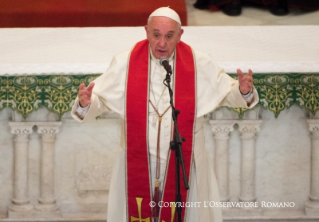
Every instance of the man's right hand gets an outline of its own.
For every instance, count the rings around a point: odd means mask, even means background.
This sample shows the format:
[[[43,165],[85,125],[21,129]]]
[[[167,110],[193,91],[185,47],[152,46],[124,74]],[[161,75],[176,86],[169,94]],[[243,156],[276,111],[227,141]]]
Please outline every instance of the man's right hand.
[[[91,104],[91,97],[93,88],[95,84],[94,82],[91,82],[89,86],[86,89],[84,83],[81,83],[79,86],[79,90],[78,94],[79,102],[81,107],[85,107]]]

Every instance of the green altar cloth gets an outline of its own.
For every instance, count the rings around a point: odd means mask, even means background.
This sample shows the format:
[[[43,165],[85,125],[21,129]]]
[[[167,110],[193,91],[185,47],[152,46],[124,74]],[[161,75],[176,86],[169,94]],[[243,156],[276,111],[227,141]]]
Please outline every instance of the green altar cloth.
[[[0,111],[7,107],[19,112],[25,119],[31,113],[42,107],[46,107],[49,111],[57,113],[60,119],[65,113],[70,111],[78,92],[78,87],[81,82],[87,84],[102,74],[74,75],[28,75],[10,76],[8,75],[0,76]],[[280,73],[262,74],[254,73],[254,84],[259,94],[260,100],[258,105],[273,112],[276,118],[279,116],[280,112],[291,107],[293,104],[309,110],[314,116],[319,108],[319,73]],[[239,118],[242,118],[246,110],[245,108],[232,109],[239,114]],[[237,78],[237,74],[230,74],[233,78]]]

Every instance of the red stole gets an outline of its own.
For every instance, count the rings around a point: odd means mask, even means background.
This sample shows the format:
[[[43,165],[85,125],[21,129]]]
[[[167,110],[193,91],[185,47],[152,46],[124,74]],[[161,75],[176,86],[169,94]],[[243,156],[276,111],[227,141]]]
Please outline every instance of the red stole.
[[[149,43],[146,39],[137,43],[131,52],[127,76],[126,91],[126,114],[125,118],[126,126],[126,172],[127,204],[128,222],[142,221],[151,222],[151,209],[150,204],[151,200],[151,183],[149,166],[148,135],[148,104],[149,80],[148,76],[149,72]],[[172,76],[175,80],[175,90],[173,87],[175,108],[181,110],[181,114],[178,117],[178,124],[181,136],[186,138],[186,142],[183,142],[182,149],[185,163],[186,173],[189,179],[191,164],[192,151],[194,140],[194,135],[196,112],[196,87],[196,79],[193,54],[191,47],[182,42],[176,44],[175,59],[175,72]],[[175,156],[174,151],[169,156],[169,161],[164,182],[164,188],[162,194],[162,202],[169,203],[175,201]],[[161,207],[160,212],[160,222],[171,222],[171,207]],[[182,175],[181,178],[181,193],[183,202],[187,202],[187,192],[184,188]],[[186,208],[184,206],[182,216],[183,222]]]

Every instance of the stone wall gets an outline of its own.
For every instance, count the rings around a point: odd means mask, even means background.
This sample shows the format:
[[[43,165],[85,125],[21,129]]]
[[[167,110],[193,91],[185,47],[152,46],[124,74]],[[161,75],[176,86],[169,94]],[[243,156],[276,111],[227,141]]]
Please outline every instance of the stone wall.
[[[26,219],[34,221],[105,221],[108,201],[108,192],[113,164],[120,146],[120,122],[117,116],[105,116],[85,124],[81,124],[72,119],[67,112],[59,122],[56,115],[43,108],[33,113],[25,120],[17,113],[5,108],[0,114],[1,127],[0,132],[0,221],[22,221]],[[224,221],[289,221],[312,221],[319,220],[319,212],[318,199],[319,195],[318,136],[319,121],[307,111],[293,105],[290,109],[284,110],[276,119],[271,111],[257,108],[245,113],[242,120],[238,120],[238,114],[223,107],[207,116],[205,125],[206,145],[213,160],[222,201],[231,204],[242,204],[244,207],[223,207]],[[217,203],[207,203],[212,205]]]

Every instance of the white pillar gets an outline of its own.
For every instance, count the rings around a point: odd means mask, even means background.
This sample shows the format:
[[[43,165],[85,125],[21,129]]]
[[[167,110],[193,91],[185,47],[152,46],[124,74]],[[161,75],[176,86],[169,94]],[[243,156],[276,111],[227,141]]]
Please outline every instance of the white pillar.
[[[255,202],[256,198],[255,193],[255,175],[256,169],[255,164],[256,160],[255,149],[255,140],[257,132],[260,130],[260,124],[263,122],[260,120],[244,120],[238,121],[239,129],[241,136],[241,173],[240,194],[239,199],[243,202]]]
[[[38,132],[41,136],[41,152],[40,159],[41,157],[40,163],[41,161],[40,170],[40,196],[38,199],[39,204],[34,207],[38,210],[45,211],[54,211],[58,210],[58,205],[57,207],[56,202],[54,188],[54,173],[55,163],[54,165],[55,157],[55,145],[56,135],[59,131],[59,129],[61,122],[39,122],[34,124],[36,124],[38,128]]]
[[[228,170],[229,150],[229,140],[230,134],[233,130],[234,120],[211,120],[210,122],[212,129],[214,137],[215,145],[215,153],[214,158],[215,172],[218,185],[220,194],[221,201],[227,202],[229,199],[229,174]]]
[[[309,126],[311,141],[311,177],[310,192],[309,199],[305,204],[305,210],[308,216],[309,215],[319,215],[319,119],[308,119],[307,122]]]
[[[9,217],[10,215],[10,211],[17,212],[23,212],[32,210],[33,206],[29,202],[28,179],[28,148],[29,136],[33,131],[32,129],[33,125],[32,123],[24,122],[9,122],[10,128],[11,126],[11,131],[14,135],[14,165],[13,188],[13,194],[12,203],[9,207]]]

